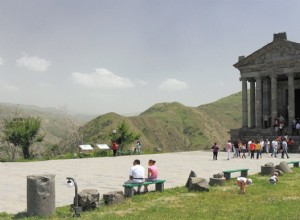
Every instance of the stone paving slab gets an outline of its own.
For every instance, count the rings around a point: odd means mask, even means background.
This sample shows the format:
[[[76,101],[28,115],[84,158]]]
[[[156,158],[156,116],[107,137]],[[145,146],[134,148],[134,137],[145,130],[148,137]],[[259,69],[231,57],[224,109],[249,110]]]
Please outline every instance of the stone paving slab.
[[[55,193],[56,207],[72,204],[75,190],[66,186],[66,177],[73,177],[76,181],[78,185],[78,192],[84,189],[94,189],[98,190],[101,196],[110,191],[123,190],[122,184],[128,179],[130,167],[134,159],[140,159],[143,166],[146,168],[149,159],[154,159],[159,170],[159,178],[166,179],[165,188],[170,188],[178,186],[184,186],[191,170],[195,171],[198,177],[202,177],[208,180],[213,174],[221,172],[228,169],[249,168],[249,175],[259,173],[262,165],[268,162],[272,162],[276,165],[283,161],[291,161],[300,160],[300,154],[290,154],[290,159],[286,159],[272,158],[270,154],[264,154],[262,159],[257,160],[247,157],[247,159],[235,158],[227,161],[226,152],[220,152],[217,162],[212,160],[212,152],[208,151],[194,151],[190,152],[170,153],[146,155],[137,155],[113,157],[106,157],[79,159],[58,160],[35,162],[0,163],[0,193],[1,197],[0,204],[0,212],[15,213],[26,211],[27,205],[27,176],[32,175],[49,174],[55,174]],[[236,177],[240,174],[235,173],[231,176]],[[150,191],[152,186],[149,186]]]

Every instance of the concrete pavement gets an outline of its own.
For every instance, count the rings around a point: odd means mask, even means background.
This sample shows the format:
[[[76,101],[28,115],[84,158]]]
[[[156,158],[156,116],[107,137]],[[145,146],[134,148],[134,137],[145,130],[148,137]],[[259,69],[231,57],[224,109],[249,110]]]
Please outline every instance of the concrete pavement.
[[[259,173],[262,165],[268,162],[272,162],[276,165],[283,161],[289,161],[300,160],[300,154],[290,154],[290,159],[282,159],[272,158],[270,154],[264,154],[262,159],[257,160],[248,158],[246,159],[236,158],[227,161],[226,152],[220,152],[217,162],[212,160],[212,152],[208,151],[194,151],[190,152],[170,153],[146,155],[137,155],[113,157],[107,157],[80,159],[58,160],[35,162],[30,162],[0,163],[0,193],[1,197],[0,204],[0,212],[15,213],[26,211],[27,205],[27,176],[44,174],[48,173],[55,174],[55,193],[56,207],[72,204],[74,195],[74,188],[68,188],[66,185],[66,177],[73,177],[77,183],[79,192],[84,189],[94,189],[99,190],[100,196],[110,191],[123,190],[122,183],[128,179],[129,170],[134,159],[140,159],[143,166],[146,168],[149,159],[154,159],[159,170],[159,178],[166,179],[165,188],[169,188],[185,185],[189,174],[191,170],[195,171],[198,177],[202,177],[208,180],[213,174],[221,172],[228,169],[249,168],[249,175]],[[236,173],[232,177],[236,177],[240,174]],[[148,187],[151,191],[151,186]]]

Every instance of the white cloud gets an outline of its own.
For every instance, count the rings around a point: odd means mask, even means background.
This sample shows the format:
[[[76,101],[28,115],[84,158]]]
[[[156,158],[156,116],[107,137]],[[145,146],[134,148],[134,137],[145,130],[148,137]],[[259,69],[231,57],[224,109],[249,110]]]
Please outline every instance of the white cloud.
[[[0,58],[0,66],[2,66],[4,62],[4,60],[1,56]]]
[[[50,65],[50,62],[42,58],[37,57],[33,56],[24,55],[24,56],[17,60],[16,62],[18,66],[27,68],[28,69],[33,71],[42,72],[47,70]]]
[[[40,82],[37,84],[41,87],[51,87],[52,85],[50,83],[44,82]]]
[[[168,79],[163,82],[162,83],[159,87],[159,89],[164,90],[180,90],[187,89],[189,87],[187,83],[182,81],[180,81],[176,79]]]
[[[104,68],[100,68],[95,70],[95,72],[91,73],[85,73],[73,72],[72,75],[73,80],[76,84],[87,87],[94,88],[102,88],[107,89],[130,88],[134,87],[134,83],[129,79],[118,76],[108,70]]]
[[[7,91],[11,92],[18,91],[19,89],[17,86],[10,84],[4,81],[0,81],[0,87],[2,91]]]
[[[226,84],[222,81],[221,80],[218,84],[220,85],[218,86],[224,87],[225,85]]]
[[[146,81],[142,80],[136,80],[136,84],[142,86],[144,86],[148,84]]]

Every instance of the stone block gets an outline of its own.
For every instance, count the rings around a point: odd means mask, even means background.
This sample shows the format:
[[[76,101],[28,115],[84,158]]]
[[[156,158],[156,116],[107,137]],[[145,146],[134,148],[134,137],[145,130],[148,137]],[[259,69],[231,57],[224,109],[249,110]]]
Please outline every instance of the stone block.
[[[224,186],[225,184],[225,180],[227,180],[223,177],[224,178],[210,178],[210,180],[209,185],[212,186],[216,185],[220,186]]]
[[[275,167],[276,169],[280,170],[284,173],[293,173],[293,171],[292,171],[287,163],[288,162],[282,161],[280,164]]]
[[[209,189],[209,185],[207,180],[203,178],[194,177],[190,177],[189,188],[190,191],[207,191],[208,193]]]
[[[213,178],[223,178],[224,176],[223,172],[221,172],[217,174],[213,174]]]
[[[193,171],[191,171],[187,180],[187,182],[185,186],[185,187],[189,187],[190,183],[190,178],[193,177],[197,177],[196,173]]]
[[[271,166],[261,166],[261,174],[264,175],[272,175],[274,173],[275,169],[274,165],[273,167]]]
[[[40,175],[35,175],[27,176],[27,215],[30,216],[48,216],[54,213],[55,211],[55,175],[53,174],[44,174]]]
[[[120,203],[124,201],[125,199],[124,195],[122,191],[113,191],[111,192],[110,192],[103,194],[103,200],[105,205],[108,205]]]
[[[78,192],[78,206],[81,206],[83,211],[84,211],[96,208],[99,202],[100,194],[97,190],[93,189],[84,189],[86,190],[82,190],[79,194]]]

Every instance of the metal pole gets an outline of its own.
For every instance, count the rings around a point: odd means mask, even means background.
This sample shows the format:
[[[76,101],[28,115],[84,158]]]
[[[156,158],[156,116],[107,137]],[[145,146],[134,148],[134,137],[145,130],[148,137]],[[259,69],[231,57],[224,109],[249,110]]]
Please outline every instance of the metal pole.
[[[82,207],[79,207],[78,204],[78,189],[77,184],[74,178],[69,177],[65,178],[68,179],[68,183],[72,183],[70,182],[73,181],[75,188],[75,195],[74,208],[75,216],[78,217],[80,216],[80,213],[82,209]]]

